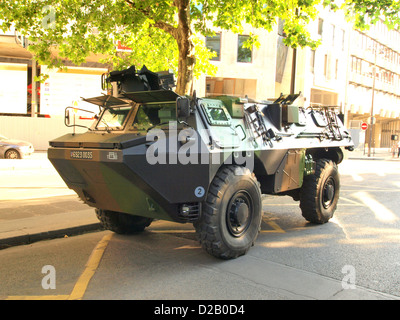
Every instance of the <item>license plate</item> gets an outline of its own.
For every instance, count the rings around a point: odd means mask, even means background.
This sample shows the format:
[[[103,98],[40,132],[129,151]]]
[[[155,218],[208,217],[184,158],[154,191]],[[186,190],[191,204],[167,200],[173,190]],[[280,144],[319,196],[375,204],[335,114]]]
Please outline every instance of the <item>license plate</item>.
[[[89,160],[93,159],[93,151],[89,151],[73,150],[75,151],[70,151],[70,155],[71,159],[85,159]]]

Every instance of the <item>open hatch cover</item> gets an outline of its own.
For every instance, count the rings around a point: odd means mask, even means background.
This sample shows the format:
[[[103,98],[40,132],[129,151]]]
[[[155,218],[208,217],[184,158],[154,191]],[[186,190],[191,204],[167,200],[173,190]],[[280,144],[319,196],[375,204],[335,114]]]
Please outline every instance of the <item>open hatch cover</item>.
[[[89,98],[81,98],[86,102],[87,102],[106,108],[111,108],[127,104],[127,102],[121,99],[114,97],[110,95],[103,95],[101,96]]]
[[[127,99],[134,101],[136,103],[154,103],[171,102],[175,102],[179,95],[172,91],[168,90],[156,90],[154,91],[144,91],[123,93],[123,96]],[[86,98],[81,98],[86,102],[90,103],[106,108],[111,108],[120,106],[128,104],[126,100],[123,100],[110,95],[103,95],[98,97]]]
[[[155,90],[151,91],[144,91],[132,92],[122,93],[125,97],[137,103],[152,103],[171,102],[175,102],[179,95],[174,92],[170,90]]]

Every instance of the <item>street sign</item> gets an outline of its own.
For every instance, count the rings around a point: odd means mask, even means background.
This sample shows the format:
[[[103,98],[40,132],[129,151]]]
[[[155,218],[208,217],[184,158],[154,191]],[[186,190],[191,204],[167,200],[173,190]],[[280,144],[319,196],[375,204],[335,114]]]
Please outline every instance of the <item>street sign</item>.
[[[361,128],[363,131],[367,130],[368,126],[368,124],[364,122],[361,124]]]

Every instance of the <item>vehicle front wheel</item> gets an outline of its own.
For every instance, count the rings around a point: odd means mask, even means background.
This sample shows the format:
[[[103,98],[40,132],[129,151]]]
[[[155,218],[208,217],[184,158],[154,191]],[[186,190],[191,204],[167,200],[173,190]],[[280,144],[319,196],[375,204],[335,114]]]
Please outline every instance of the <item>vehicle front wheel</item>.
[[[203,204],[202,216],[194,225],[199,241],[204,249],[210,254],[216,257],[224,259],[231,259],[245,254],[254,243],[260,230],[262,216],[261,193],[257,180],[251,173],[249,169],[238,166],[228,166],[220,169],[211,183],[205,202]]]
[[[21,159],[21,155],[20,154],[17,150],[11,149],[9,150],[5,153],[5,159]]]
[[[338,169],[336,163],[328,159],[320,159],[317,160],[315,173],[304,178],[303,185],[300,191],[300,207],[304,218],[310,222],[320,224],[328,222],[333,215],[336,209],[339,197],[340,182]]]
[[[110,230],[119,234],[129,234],[138,233],[144,231],[144,229],[150,225],[153,219],[139,216],[132,215],[124,213],[100,209],[96,209],[96,215],[102,225],[105,229]]]

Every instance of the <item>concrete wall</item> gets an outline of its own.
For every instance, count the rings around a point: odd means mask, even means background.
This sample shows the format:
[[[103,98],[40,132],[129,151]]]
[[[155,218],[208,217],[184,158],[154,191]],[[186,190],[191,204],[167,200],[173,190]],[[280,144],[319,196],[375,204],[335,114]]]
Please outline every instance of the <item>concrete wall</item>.
[[[11,139],[16,139],[31,142],[36,150],[47,150],[49,145],[49,141],[65,134],[73,132],[73,128],[69,128],[64,125],[64,117],[60,116],[49,118],[12,117],[4,116],[0,116],[0,134],[1,134]],[[76,132],[84,132],[87,130],[83,128],[76,128]],[[92,121],[88,121],[88,125],[90,125]]]

